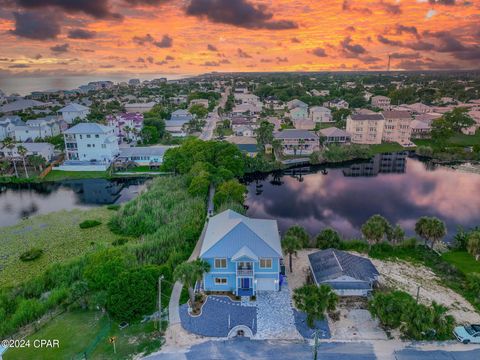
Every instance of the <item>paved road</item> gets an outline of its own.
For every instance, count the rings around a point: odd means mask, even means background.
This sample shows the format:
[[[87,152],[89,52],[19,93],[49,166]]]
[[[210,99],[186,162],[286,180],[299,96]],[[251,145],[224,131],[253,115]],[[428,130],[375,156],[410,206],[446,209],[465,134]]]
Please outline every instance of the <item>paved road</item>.
[[[405,349],[395,353],[395,360],[460,360],[476,360],[480,359],[480,350],[458,351],[450,352],[437,350],[435,351],[421,351],[413,349]]]
[[[213,137],[213,133],[216,126],[217,122],[221,120],[220,116],[218,114],[218,107],[224,107],[228,97],[230,93],[230,88],[227,88],[225,92],[223,93],[218,105],[214,109],[213,111],[209,113],[206,119],[206,125],[205,125],[201,135],[198,137],[202,140],[211,140]]]

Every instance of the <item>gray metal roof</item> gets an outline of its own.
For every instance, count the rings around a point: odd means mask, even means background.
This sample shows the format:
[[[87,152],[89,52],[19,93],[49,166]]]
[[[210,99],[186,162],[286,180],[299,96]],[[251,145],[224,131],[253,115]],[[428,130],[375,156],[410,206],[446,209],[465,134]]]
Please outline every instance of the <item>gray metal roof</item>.
[[[343,276],[347,276],[357,280],[366,281],[371,281],[380,274],[369,259],[364,258],[336,249],[327,249],[313,253],[308,256],[311,268],[313,272],[315,280],[318,283],[337,279]]]
[[[305,130],[289,129],[287,129],[280,132],[274,134],[275,139],[311,139],[318,140],[318,136],[312,132]]]
[[[385,119],[412,119],[410,112],[406,111],[392,110],[394,111],[383,111],[382,113]]]
[[[320,130],[321,135],[323,136],[330,137],[350,137],[350,134],[343,130],[335,127],[331,127],[327,128]]]
[[[100,134],[107,133],[113,130],[113,128],[112,127],[108,127],[97,123],[80,123],[65,131],[64,134]]]
[[[89,108],[80,104],[75,103],[71,103],[59,110],[57,111],[61,113],[64,112],[81,112],[87,110],[89,110]]]
[[[238,213],[232,210],[227,210],[210,218],[200,252],[200,257],[225,257],[230,258],[237,254],[242,248],[246,247],[258,257],[282,257],[282,252],[277,223],[275,220],[256,219],[249,218]]]

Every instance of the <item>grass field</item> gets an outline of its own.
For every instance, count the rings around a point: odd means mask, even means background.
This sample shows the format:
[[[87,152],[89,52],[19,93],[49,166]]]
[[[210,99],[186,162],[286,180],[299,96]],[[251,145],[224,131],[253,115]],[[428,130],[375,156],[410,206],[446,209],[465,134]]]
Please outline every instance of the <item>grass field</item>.
[[[81,179],[89,179],[104,178],[108,178],[109,176],[108,172],[96,171],[66,171],[52,170],[44,179],[44,181],[58,181],[62,180]]]
[[[14,360],[35,359],[42,360],[71,359],[77,354],[84,350],[90,345],[97,335],[108,323],[107,319],[101,312],[68,312],[61,315],[51,321],[36,333],[26,338],[26,340],[30,340],[31,348],[15,349],[10,349],[4,355],[4,360]],[[51,340],[55,339],[59,340],[59,348],[42,349],[33,348],[34,339],[47,339]]]
[[[450,138],[447,142],[450,146],[457,146],[461,147],[477,145],[480,144],[480,130],[474,135],[457,134]],[[412,141],[417,145],[419,145],[435,147],[434,142],[430,139],[417,139]]]
[[[442,254],[442,258],[456,267],[461,271],[466,274],[475,272],[480,273],[480,261],[476,261],[474,257],[465,251],[452,251]]]
[[[100,312],[92,311],[77,311],[64,313],[51,321],[36,333],[25,339],[30,340],[31,348],[11,349],[4,355],[4,360],[17,360],[32,359],[45,360],[68,359],[80,359],[83,352],[88,351],[88,359],[108,360],[113,359],[129,359],[135,354],[159,350],[161,343],[160,333],[155,328],[155,324],[151,322],[142,324],[133,324],[121,331],[116,322],[109,323],[108,318]],[[35,349],[33,345],[35,339],[58,339],[60,347],[56,348]],[[116,339],[116,354],[114,354],[113,345],[108,341],[113,335]]]
[[[381,143],[383,144],[370,145],[370,150],[371,148],[372,153],[377,154],[383,153],[396,152],[405,150],[405,148],[399,144],[397,143]]]
[[[41,273],[49,265],[55,262],[61,262],[86,253],[100,246],[110,245],[112,241],[120,237],[110,232],[106,224],[114,212],[104,207],[100,207],[84,211],[80,210],[64,211],[43,215],[39,215],[22,221],[18,224],[12,226],[0,228],[0,237],[1,241],[0,252],[0,268],[2,268],[0,279],[0,286],[17,284]],[[23,262],[18,258],[21,253],[34,247],[44,250],[42,257],[30,262]],[[85,220],[101,220],[102,225],[88,229],[80,229],[79,224]]]

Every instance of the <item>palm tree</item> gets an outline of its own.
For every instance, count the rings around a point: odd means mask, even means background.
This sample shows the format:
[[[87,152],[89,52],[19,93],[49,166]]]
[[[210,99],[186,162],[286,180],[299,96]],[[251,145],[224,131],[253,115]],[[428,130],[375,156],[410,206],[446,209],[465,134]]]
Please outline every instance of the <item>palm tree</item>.
[[[127,141],[128,143],[130,139],[129,135],[131,131],[131,128],[128,126],[126,126],[122,129],[125,131],[127,137]]]
[[[292,236],[298,238],[303,248],[309,247],[310,243],[310,237],[306,230],[302,227],[299,225],[293,225],[286,231],[285,236]]]
[[[373,215],[362,225],[361,229],[362,235],[366,238],[370,245],[379,243],[384,237],[388,230],[390,226],[385,218],[380,215]]]
[[[291,273],[293,272],[292,265],[292,254],[297,254],[297,250],[301,249],[302,247],[301,241],[300,241],[298,237],[290,235],[287,235],[283,238],[282,243],[282,247],[285,253],[289,255],[289,268]]]
[[[195,305],[195,298],[194,287],[197,281],[200,281],[203,277],[203,273],[210,271],[210,264],[202,260],[198,259],[193,262],[185,262],[177,266],[174,271],[174,279],[184,284],[188,289],[191,306]]]
[[[12,138],[8,137],[6,138],[5,138],[3,142],[4,146],[8,148],[10,151],[14,149],[15,148],[15,144]],[[18,170],[17,170],[15,158],[12,156],[11,160],[13,164],[15,172],[16,177],[18,178]]]
[[[20,156],[21,156],[23,163],[25,173],[26,177],[26,178],[30,178],[29,177],[26,165],[26,156],[28,152],[28,151],[24,146],[20,145],[17,147],[17,151]]]
[[[469,253],[473,256],[474,256],[477,261],[480,259],[480,231],[475,231],[470,234],[468,238],[467,248]]]
[[[315,320],[319,320],[323,319],[326,310],[334,310],[338,301],[338,296],[334,293],[329,285],[323,284],[319,286],[315,285],[304,285],[303,287],[295,289],[293,297],[295,307],[307,314],[307,325],[313,329]]]
[[[45,166],[46,162],[45,158],[39,155],[33,155],[28,157],[28,162],[36,169],[42,171],[44,166]]]
[[[425,247],[430,240],[431,244],[431,248],[433,249],[436,243],[440,241],[446,235],[447,231],[446,227],[444,222],[435,217],[421,217],[417,222],[415,226],[415,230],[416,234],[425,240]]]

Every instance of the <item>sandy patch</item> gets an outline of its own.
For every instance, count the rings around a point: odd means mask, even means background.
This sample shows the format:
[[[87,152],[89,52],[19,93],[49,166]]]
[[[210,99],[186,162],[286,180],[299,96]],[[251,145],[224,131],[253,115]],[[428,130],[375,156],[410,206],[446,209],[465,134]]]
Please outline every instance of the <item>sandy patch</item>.
[[[429,269],[424,266],[410,263],[403,261],[385,261],[374,259],[370,259],[380,273],[380,282],[387,286],[407,292],[416,298],[418,286],[420,286],[419,299],[420,303],[429,304],[434,301],[449,308],[448,313],[456,319],[457,323],[462,324],[468,322],[480,323],[480,314],[477,313],[471,304],[460,295],[440,283],[440,279]]]
[[[285,258],[287,280],[291,291],[304,285],[306,282],[310,267],[309,266],[308,255],[318,251],[318,249],[302,249],[297,252],[297,256],[293,255],[292,268],[293,266],[293,273],[290,273],[289,268],[289,258],[287,255]]]

